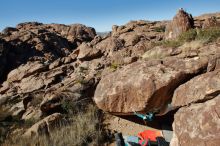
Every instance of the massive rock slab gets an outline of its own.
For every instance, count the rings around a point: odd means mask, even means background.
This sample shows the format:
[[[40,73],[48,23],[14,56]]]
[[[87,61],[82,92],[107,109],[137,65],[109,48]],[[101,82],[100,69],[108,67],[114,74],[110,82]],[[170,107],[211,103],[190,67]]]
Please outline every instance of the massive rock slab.
[[[178,63],[176,59],[168,59],[164,61],[142,61],[133,63],[103,77],[99,83],[95,91],[94,100],[98,106],[100,108],[105,111],[110,112],[117,114],[129,114],[134,111],[147,112],[154,111],[158,111],[162,110],[165,105],[171,100],[172,94],[175,88],[176,88],[183,82],[188,79],[190,75],[196,74],[202,70],[207,66],[207,60],[203,58],[199,59],[200,58],[195,59],[193,58],[191,59],[178,59]]]
[[[189,106],[181,108],[175,115],[175,119],[173,125],[174,134],[172,139],[171,142],[171,146],[198,146],[196,145],[203,146],[218,146],[220,142],[220,116],[219,118],[220,112],[220,97],[218,94],[218,96],[204,103],[201,103],[193,104]],[[191,85],[192,91],[193,89]]]

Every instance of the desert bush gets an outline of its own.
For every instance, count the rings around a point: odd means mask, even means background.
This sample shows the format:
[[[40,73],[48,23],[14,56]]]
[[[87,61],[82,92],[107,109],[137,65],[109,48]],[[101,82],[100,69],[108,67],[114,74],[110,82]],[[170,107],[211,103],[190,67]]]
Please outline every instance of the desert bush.
[[[182,33],[177,39],[173,40],[165,40],[158,42],[153,43],[153,46],[157,46],[172,47],[178,47],[186,43],[186,42],[197,41],[202,41],[204,43],[208,43],[212,42],[216,40],[220,37],[220,28],[218,27],[214,27],[216,28],[200,29],[191,29],[186,32]]]
[[[76,81],[76,83],[82,84],[86,84],[88,81],[83,78],[78,78]]]
[[[82,72],[88,71],[88,68],[81,66],[79,68],[79,72],[84,73]]]
[[[157,42],[152,45],[154,46],[158,46],[169,47],[173,47],[173,48],[181,46],[183,44],[178,40],[165,40],[163,41]]]
[[[195,41],[187,42],[186,42],[181,46],[180,47],[184,53],[185,52],[195,50],[197,50],[205,44],[207,42],[204,40],[193,40]]]
[[[110,67],[113,71],[117,70],[117,69],[119,66],[120,65],[116,63],[112,63],[110,66]]]
[[[85,111],[81,112],[79,112],[75,115],[71,117],[70,122],[67,124],[60,123],[62,127],[60,128],[55,128],[58,130],[54,130],[49,136],[45,135],[43,135],[39,137],[33,137],[28,139],[24,138],[22,138],[19,136],[10,140],[6,141],[3,145],[4,146],[9,146],[7,145],[14,146],[76,146],[97,145],[103,145],[104,137],[105,139],[105,134],[101,122],[102,124],[102,115],[100,111],[93,105],[88,105]]]
[[[156,48],[149,50],[142,55],[142,58],[147,60],[150,59],[162,59],[170,55],[169,51],[165,48],[158,47],[154,47]]]
[[[192,41],[195,40],[199,40],[206,41],[206,43],[212,42],[216,40],[216,39],[220,37],[220,28],[218,27],[212,27],[214,28],[200,29],[192,29],[186,32],[185,32],[178,37],[179,41],[186,42]]]
[[[159,32],[165,32],[166,27],[164,26],[159,26],[161,27],[156,27],[154,30],[154,31]]]
[[[187,31],[182,33],[178,38],[177,41],[179,41],[181,44],[185,42],[189,42],[195,40],[197,35],[197,30],[195,29],[191,29]]]
[[[207,43],[212,42],[216,40],[220,37],[220,27],[213,27],[215,28],[202,29],[198,30],[196,38],[198,40],[205,40]]]
[[[76,93],[74,93],[70,91],[66,90],[65,90],[61,92],[60,92],[58,96],[59,97],[59,101],[56,102],[59,102],[62,110],[60,111],[64,111],[62,113],[67,115],[68,116],[73,116],[81,111],[82,113],[85,109],[86,111],[86,107],[91,104],[91,99],[86,97],[81,97],[83,96],[79,93],[74,92]],[[78,81],[77,82],[78,84]]]
[[[23,125],[26,127],[30,127],[39,121],[33,118],[31,118],[26,120],[25,120]]]
[[[2,142],[4,142],[5,139],[8,132],[8,125],[6,121],[5,120],[10,114],[10,113],[4,110],[0,107],[0,146]]]

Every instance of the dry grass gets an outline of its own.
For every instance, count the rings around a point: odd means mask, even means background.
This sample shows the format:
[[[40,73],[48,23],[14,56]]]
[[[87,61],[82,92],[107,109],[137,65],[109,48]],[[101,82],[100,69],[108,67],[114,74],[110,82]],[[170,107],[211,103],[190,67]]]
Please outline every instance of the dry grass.
[[[5,122],[4,121],[5,118],[8,117],[9,113],[5,111],[0,107],[0,146],[1,144],[5,139],[8,132],[8,128]]]
[[[19,136],[16,138],[14,138],[9,141],[5,142],[6,143],[2,146],[9,146],[7,145],[14,146],[76,146],[97,145],[104,145],[102,144],[104,137],[104,131],[102,128],[101,122],[100,113],[96,107],[92,105],[89,105],[85,111],[77,113],[76,115],[71,118],[71,122],[68,124],[62,124],[62,127],[55,130],[50,134],[50,136],[43,135],[39,137],[35,137],[28,139],[22,138]]]
[[[186,32],[185,32],[179,36],[178,40],[182,42],[188,42],[196,40],[201,40],[206,43],[212,42],[217,40],[220,36],[220,28],[218,27],[211,27],[213,28],[201,29],[192,29]]]
[[[183,52],[196,51],[203,46],[205,46],[203,45],[207,42],[204,40],[197,40],[193,41],[184,43],[181,47],[180,45],[180,47]]]
[[[149,50],[142,55],[142,58],[147,60],[150,59],[161,59],[166,57],[170,55],[169,51],[165,48],[158,47],[154,47],[156,48]]]
[[[151,47],[152,49],[149,50],[143,54],[142,58],[145,59],[161,59],[166,57],[170,55],[169,52],[169,50],[164,50],[164,49],[168,48],[178,49],[182,50],[183,53],[187,55],[187,54],[191,56],[199,54],[198,53],[200,48],[206,44],[211,43],[209,42],[219,41],[220,37],[220,29],[218,26],[217,28],[213,27],[215,28],[201,29],[192,29],[188,31],[181,34],[177,39],[173,40],[165,40],[157,42],[152,42]],[[158,49],[158,46],[161,47],[160,49]],[[163,49],[161,49],[161,48],[165,48]]]

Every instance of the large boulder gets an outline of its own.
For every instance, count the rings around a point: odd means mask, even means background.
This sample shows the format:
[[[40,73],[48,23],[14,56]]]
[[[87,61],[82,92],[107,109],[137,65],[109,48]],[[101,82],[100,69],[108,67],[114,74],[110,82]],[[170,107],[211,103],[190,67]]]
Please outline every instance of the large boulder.
[[[89,44],[83,43],[78,47],[79,53],[77,58],[80,60],[91,60],[95,58],[98,58],[102,55],[101,50],[100,50],[96,48],[92,48],[94,47],[87,45]]]
[[[167,25],[165,35],[165,39],[175,39],[181,34],[192,28],[194,28],[194,22],[193,17],[182,9],[180,9],[174,17],[170,24]]]
[[[170,68],[165,68],[164,66],[159,64],[154,66],[150,66],[145,62],[137,62],[123,68],[117,71],[102,78],[96,89],[94,99],[99,108],[105,111],[114,113],[123,114],[128,114],[134,111],[144,111],[160,109],[160,107],[168,101],[170,97],[169,91],[173,88],[172,84],[176,84],[175,79],[182,77],[182,73],[174,70]]]
[[[106,55],[112,56],[113,52],[116,51],[121,50],[124,45],[124,44],[123,40],[111,37],[108,38],[100,42],[95,46],[97,49],[103,51],[101,52],[105,52]]]
[[[171,141],[171,146],[197,146],[195,145],[204,146],[218,146],[220,142],[220,117],[219,119],[220,111],[220,97],[219,95],[213,99],[207,101],[203,103],[192,104],[192,105],[185,107],[181,108],[175,115],[175,119],[173,124],[173,128],[174,132],[173,137]],[[192,88],[194,86],[190,86],[191,88],[193,90],[200,92],[200,91],[194,88]],[[204,81],[202,80],[199,82],[201,83]],[[209,86],[208,84],[207,88],[207,90]]]
[[[99,83],[97,87],[95,92],[94,99],[99,108],[105,111],[117,114],[130,114],[134,111],[147,112],[160,111],[171,99],[173,91],[183,82],[189,78],[189,76],[193,76],[202,70],[207,67],[207,60],[199,59],[193,59],[179,59],[177,62],[177,59],[170,59],[163,61],[150,61],[146,62],[142,61],[133,63],[103,77]]]
[[[174,95],[172,99],[172,105],[178,107],[180,107],[188,105],[193,103],[202,102],[210,99],[214,97],[219,94],[220,94],[220,70],[216,70],[216,71],[211,72],[204,74],[203,74],[192,79],[186,83],[180,86],[175,90]]]
[[[219,69],[200,75],[192,79],[184,84],[180,86],[175,90],[174,95],[172,101],[172,106],[177,107],[181,107],[175,115],[175,119],[173,125],[174,134],[171,143],[172,146],[180,146],[178,145],[185,146],[204,145],[208,145],[217,146],[220,141],[220,121],[219,117],[220,111],[220,70]]]

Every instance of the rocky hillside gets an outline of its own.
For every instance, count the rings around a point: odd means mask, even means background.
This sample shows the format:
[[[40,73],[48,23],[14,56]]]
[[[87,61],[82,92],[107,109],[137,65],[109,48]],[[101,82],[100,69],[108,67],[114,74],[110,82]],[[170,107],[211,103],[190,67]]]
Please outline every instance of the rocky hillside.
[[[43,130],[50,138],[57,122],[68,121],[70,113],[82,110],[90,104],[95,103],[102,111],[117,115],[132,115],[134,111],[145,113],[152,112],[159,115],[164,114],[169,103],[177,111],[174,116],[173,128],[174,134],[171,142],[171,146],[210,145],[217,146],[220,142],[220,52],[220,26],[219,13],[194,18],[180,9],[172,21],[132,21],[122,26],[112,26],[112,32],[103,37],[96,35],[95,29],[79,24],[70,25],[54,24],[44,24],[36,22],[21,23],[14,28],[5,28],[0,35],[0,119],[7,130],[0,130],[1,134],[4,138],[0,140],[11,139],[16,135],[21,135],[25,137],[30,137],[34,135],[41,135]],[[17,123],[31,122],[30,126],[26,127]]]

